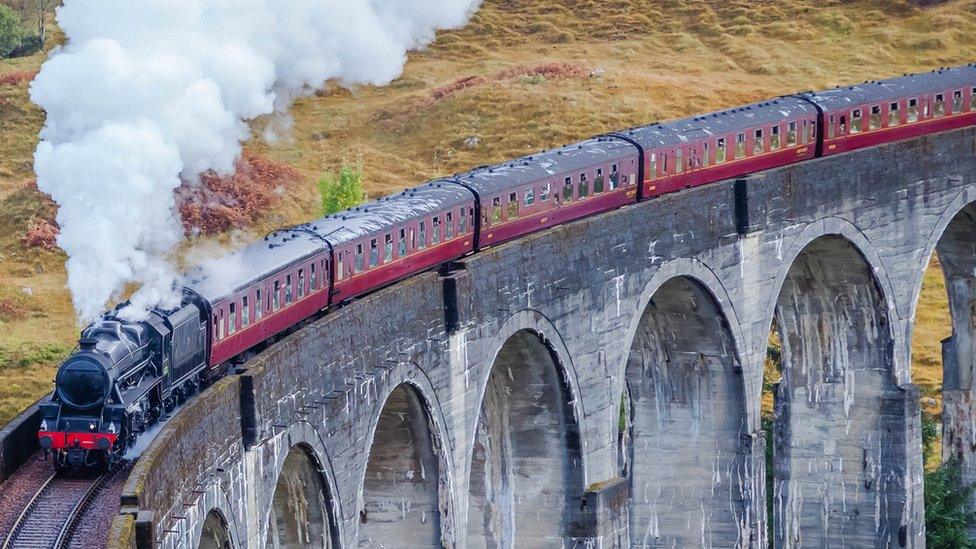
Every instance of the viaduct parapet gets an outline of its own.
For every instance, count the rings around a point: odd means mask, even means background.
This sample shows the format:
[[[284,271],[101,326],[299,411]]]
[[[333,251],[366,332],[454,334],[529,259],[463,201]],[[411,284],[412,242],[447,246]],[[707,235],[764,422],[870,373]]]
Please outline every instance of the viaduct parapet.
[[[471,256],[443,271],[426,273],[359,300],[300,330],[249,363],[245,371],[222,380],[177,415],[136,466],[124,491],[122,512],[110,532],[112,547],[294,547],[311,544],[340,547],[765,546],[769,520],[777,547],[924,547],[924,525],[919,392],[912,383],[910,352],[914,313],[926,265],[936,250],[947,276],[954,335],[945,342],[945,453],[962,457],[967,481],[976,480],[976,433],[973,429],[974,293],[976,281],[976,130],[965,129],[823,159],[683,192],[570,224]],[[782,376],[775,391],[772,449],[768,452],[760,410],[770,329],[782,343]],[[766,456],[773,456],[772,515],[767,514]]]

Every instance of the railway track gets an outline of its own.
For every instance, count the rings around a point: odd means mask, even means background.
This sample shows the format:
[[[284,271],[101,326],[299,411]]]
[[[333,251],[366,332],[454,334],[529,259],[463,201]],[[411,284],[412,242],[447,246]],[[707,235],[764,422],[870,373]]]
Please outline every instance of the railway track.
[[[90,478],[62,477],[53,473],[38,489],[15,522],[0,549],[67,549],[79,518],[100,488],[111,475],[105,474]]]

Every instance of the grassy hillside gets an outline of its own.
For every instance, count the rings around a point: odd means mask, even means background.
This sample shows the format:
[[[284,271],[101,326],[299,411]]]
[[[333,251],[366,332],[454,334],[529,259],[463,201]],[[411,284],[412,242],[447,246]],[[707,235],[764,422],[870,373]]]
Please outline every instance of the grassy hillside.
[[[299,101],[294,108],[294,130],[289,139],[274,145],[256,142],[249,146],[252,152],[298,169],[309,183],[295,186],[255,230],[316,215],[314,178],[344,163],[362,163],[371,196],[383,195],[432,177],[550,147],[609,130],[716,109],[802,89],[818,88],[976,60],[976,0],[954,0],[921,7],[904,0],[823,1],[811,0],[733,0],[719,3],[700,0],[489,0],[465,29],[443,33],[427,51],[411,54],[404,76],[386,88],[333,89]],[[45,200],[25,183],[31,176],[31,154],[44,116],[27,102],[26,83],[0,86],[0,423],[48,389],[55,361],[48,357],[69,347],[76,330],[64,286],[63,257],[56,251],[25,250],[21,241],[31,215],[44,214]],[[914,350],[919,382],[933,388],[940,384],[938,340],[946,333],[945,300],[939,272],[932,270],[919,309],[920,327]],[[0,61],[0,75],[39,69],[42,54],[25,59]],[[4,313],[4,298],[12,301],[14,313]]]

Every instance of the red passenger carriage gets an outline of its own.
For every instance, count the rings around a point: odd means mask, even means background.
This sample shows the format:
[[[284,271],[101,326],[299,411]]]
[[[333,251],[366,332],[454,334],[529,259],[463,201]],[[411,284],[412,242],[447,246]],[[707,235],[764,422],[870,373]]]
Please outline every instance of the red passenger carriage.
[[[463,256],[556,225],[676,191],[867,146],[976,124],[976,66],[971,65],[826,91],[805,93],[609,135],[436,181],[312,223],[276,231],[262,240],[188,276],[184,302],[176,311],[153,310],[144,322],[124,322],[111,313],[85,331],[79,350],[60,366],[54,399],[42,404],[41,447],[57,452],[59,464],[90,463],[88,452],[117,456],[134,442],[137,434],[193,391],[226,372],[228,366],[336,305]]]

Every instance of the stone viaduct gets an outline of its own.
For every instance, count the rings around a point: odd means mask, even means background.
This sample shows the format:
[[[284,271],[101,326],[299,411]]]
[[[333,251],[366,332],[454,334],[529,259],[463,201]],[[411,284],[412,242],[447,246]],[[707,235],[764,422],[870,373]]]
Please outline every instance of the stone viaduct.
[[[833,157],[682,192],[570,224],[468,257],[440,272],[426,273],[360,300],[298,331],[204,393],[174,418],[135,467],[124,490],[122,511],[109,531],[111,547],[553,547],[761,547],[772,534],[777,547],[924,547],[920,397],[910,373],[910,341],[923,272],[936,251],[946,272],[954,335],[944,342],[945,452],[962,457],[968,481],[976,480],[976,427],[972,426],[976,266],[976,130],[966,129]],[[782,379],[774,387],[773,447],[768,449],[760,414],[764,365],[771,328],[782,341]],[[765,469],[771,458],[774,482],[767,489]]]

